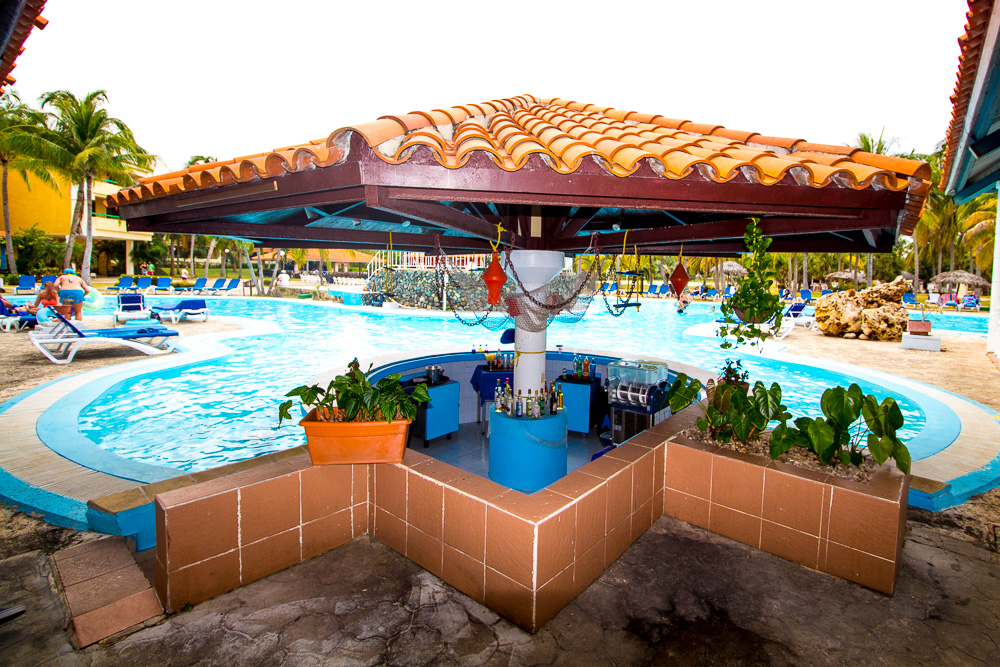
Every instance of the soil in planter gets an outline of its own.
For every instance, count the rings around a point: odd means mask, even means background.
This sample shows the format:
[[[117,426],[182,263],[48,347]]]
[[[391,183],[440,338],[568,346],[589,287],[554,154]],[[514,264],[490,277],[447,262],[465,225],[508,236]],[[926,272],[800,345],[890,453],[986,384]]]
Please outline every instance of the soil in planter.
[[[793,447],[777,460],[781,462],[860,483],[868,483],[878,466],[871,457],[866,457],[860,467],[839,465],[835,466],[822,465],[811,452],[800,447]],[[734,440],[726,444],[713,439],[708,432],[703,432],[693,425],[679,434],[689,439],[714,445],[735,451],[770,459],[769,447],[770,431],[764,432],[759,440],[745,444]]]

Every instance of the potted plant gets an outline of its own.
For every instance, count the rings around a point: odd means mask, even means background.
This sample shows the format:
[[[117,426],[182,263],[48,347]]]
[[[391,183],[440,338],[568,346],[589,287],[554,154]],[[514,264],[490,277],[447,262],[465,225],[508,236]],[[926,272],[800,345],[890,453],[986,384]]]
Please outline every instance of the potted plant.
[[[749,385],[748,381],[749,375],[749,371],[743,368],[741,360],[737,359],[726,358],[720,368],[720,375],[719,384],[726,384],[738,387],[745,393],[749,390]]]
[[[416,416],[419,405],[430,400],[426,387],[418,384],[411,394],[407,394],[400,382],[400,374],[390,375],[373,384],[368,380],[368,372],[362,372],[356,358],[349,364],[347,374],[336,376],[325,389],[315,385],[302,385],[291,390],[286,396],[298,397],[303,405],[313,409],[298,423],[305,429],[310,457],[314,465],[368,463],[400,463],[405,451],[409,425]],[[283,420],[291,418],[290,411],[293,401],[289,400],[279,405],[279,427]]]
[[[929,335],[931,331],[931,321],[926,319],[924,305],[922,302],[920,305],[921,320],[917,320],[909,319],[907,323],[908,329],[908,333],[912,335]]]
[[[759,325],[768,323],[775,332],[780,328],[783,304],[779,296],[771,291],[773,280],[771,262],[765,253],[772,240],[763,236],[756,219],[752,219],[745,232],[744,239],[748,254],[743,258],[742,262],[748,273],[740,279],[735,294],[721,303],[721,311],[724,317],[724,323],[719,329],[718,335],[723,338],[721,348],[728,349],[737,344],[759,345],[766,337],[768,332]],[[736,338],[735,343],[727,339],[728,335]]]

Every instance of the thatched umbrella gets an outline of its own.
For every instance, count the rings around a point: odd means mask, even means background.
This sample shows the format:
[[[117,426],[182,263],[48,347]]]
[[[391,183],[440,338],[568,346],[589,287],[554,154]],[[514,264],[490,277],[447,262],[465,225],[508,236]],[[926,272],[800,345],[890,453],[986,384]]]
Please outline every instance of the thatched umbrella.
[[[960,270],[944,272],[932,277],[929,282],[939,286],[943,285],[949,287],[953,285],[957,285],[964,284],[973,288],[985,288],[991,286],[988,281],[969,272]]]
[[[742,276],[747,274],[747,270],[739,263],[731,260],[727,260],[722,265],[721,270],[724,275],[731,275]]]
[[[900,275],[906,280],[913,280],[914,276],[915,275],[907,271],[903,271]]]
[[[855,272],[846,270],[842,270],[828,274],[824,277],[829,281],[855,281]],[[864,273],[859,271],[857,274],[857,282],[867,284],[867,280]]]

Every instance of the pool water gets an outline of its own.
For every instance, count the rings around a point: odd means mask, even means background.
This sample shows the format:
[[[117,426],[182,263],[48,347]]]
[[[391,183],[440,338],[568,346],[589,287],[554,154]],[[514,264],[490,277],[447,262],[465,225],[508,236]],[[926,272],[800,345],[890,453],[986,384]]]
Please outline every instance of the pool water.
[[[115,385],[80,413],[79,430],[100,447],[127,458],[189,471],[197,471],[304,444],[304,432],[293,423],[277,427],[277,407],[289,389],[305,383],[320,372],[349,361],[356,356],[362,359],[389,353],[455,346],[497,345],[500,333],[465,325],[456,319],[399,315],[385,316],[290,301],[264,301],[229,298],[210,301],[211,314],[264,319],[276,323],[283,333],[227,339],[232,354],[204,363],[138,376]],[[619,352],[626,357],[659,356],[715,370],[727,356],[740,358],[754,380],[781,383],[784,402],[795,416],[821,416],[818,399],[825,389],[838,384],[846,386],[856,379],[808,366],[767,359],[754,352],[736,353],[719,349],[718,339],[683,335],[689,326],[716,320],[719,312],[710,304],[696,303],[679,315],[671,302],[653,302],[615,318],[597,301],[582,321],[572,324],[555,321],[548,331],[548,346],[585,347]],[[858,382],[866,392],[896,398],[906,418],[903,440],[919,432],[925,419],[913,402],[874,384]]]

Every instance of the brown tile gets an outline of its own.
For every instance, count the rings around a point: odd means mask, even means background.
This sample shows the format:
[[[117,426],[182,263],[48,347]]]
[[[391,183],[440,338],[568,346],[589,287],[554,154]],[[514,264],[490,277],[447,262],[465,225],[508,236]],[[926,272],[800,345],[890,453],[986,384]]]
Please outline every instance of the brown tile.
[[[577,595],[585,589],[605,571],[605,538],[601,538],[601,540],[582,555],[577,558],[574,563],[574,585]]]
[[[838,477],[830,476],[829,481],[831,485],[841,488],[876,497],[884,500],[897,501],[905,485],[905,476],[901,473],[891,464],[884,464],[875,471],[870,482],[865,484]]]
[[[367,503],[361,503],[351,507],[352,523],[352,534],[353,538],[357,538],[365,534],[372,534],[371,519],[372,521],[372,506]]]
[[[444,488],[444,520],[443,533],[445,543],[480,561],[484,560],[486,525],[486,504],[480,500],[461,493],[451,488]]]
[[[441,578],[446,582],[475,600],[482,602],[484,598],[485,584],[485,566],[483,562],[475,559],[445,544],[443,548],[443,565]]]
[[[607,485],[602,485],[579,500],[577,506],[576,557],[589,550],[606,536],[607,528]]]
[[[827,561],[824,571],[836,576],[852,581],[881,592],[891,595],[894,590],[896,569],[893,562],[840,545],[831,541],[828,546]]]
[[[130,565],[72,585],[65,586],[64,593],[72,616],[78,616],[108,605],[149,588],[149,583],[133,560]]]
[[[628,463],[619,459],[603,456],[594,461],[590,462],[578,469],[579,472],[596,477],[600,479],[608,479],[627,467]]]
[[[273,462],[263,463],[251,469],[235,473],[228,476],[228,480],[238,487],[250,486],[262,482],[286,476],[294,475],[295,471],[293,467],[288,463],[284,462]]]
[[[890,560],[896,560],[897,554],[900,508],[894,502],[834,486],[832,490],[832,498],[829,531],[829,540],[851,548],[866,552]]]
[[[443,486],[435,481],[421,476],[412,472],[408,472],[407,511],[406,519],[408,523],[437,539],[442,539],[443,493]]]
[[[823,490],[823,497],[821,511],[821,519],[820,538],[824,540],[828,539],[829,535],[829,528],[833,486],[828,485],[824,485]]]
[[[412,468],[413,471],[441,482],[447,483],[469,473],[457,467],[441,461],[429,457],[425,462],[423,462]]]
[[[401,554],[405,555],[406,551],[406,525],[404,521],[380,508],[375,508],[374,517],[375,525],[375,530],[374,535],[377,540]]]
[[[369,488],[368,481],[370,470],[370,464],[351,464],[352,476],[352,504],[357,504],[363,502],[371,502],[373,499],[369,497]]]
[[[99,577],[118,570],[134,566],[135,562],[122,537],[106,537],[89,543],[90,547],[86,550],[77,551],[73,557],[63,556],[56,561],[61,583],[65,588],[93,578]]]
[[[529,632],[533,631],[533,596],[530,588],[523,586],[491,568],[487,567],[485,577],[485,604],[506,618]]]
[[[603,479],[586,474],[576,470],[561,478],[547,488],[548,490],[570,498],[578,498],[603,483]]]
[[[652,524],[652,507],[653,501],[650,499],[633,513],[631,519],[631,541],[634,542],[645,533]]]
[[[633,465],[632,472],[633,483],[632,502],[632,507],[633,511],[641,505],[649,501],[653,495],[654,467],[654,452],[649,451]]]
[[[240,503],[240,545],[245,545],[288,530],[300,524],[300,509],[299,478],[298,474],[290,474],[256,483],[239,489]]]
[[[260,541],[250,544],[241,546],[241,585],[247,584],[301,562],[301,532],[299,526],[285,532],[270,536]]]
[[[713,462],[712,477],[711,500],[713,504],[719,504],[757,517],[761,515],[763,499],[764,475],[764,467],[735,457],[716,455]]]
[[[431,457],[414,449],[406,448],[402,461],[402,465],[408,468],[412,468],[431,459]]]
[[[166,569],[159,559],[155,561],[154,584],[159,601],[165,606],[168,599],[168,578]]]
[[[207,498],[214,495],[230,492],[236,488],[232,482],[224,478],[219,478],[189,486],[183,487],[159,494],[156,499],[160,503],[166,508],[182,505],[186,503]]]
[[[655,522],[657,518],[664,514],[664,490],[662,489],[657,491],[652,500],[652,521]]]
[[[711,507],[709,521],[709,530],[759,549],[760,542],[761,518],[753,516],[713,503]]]
[[[713,457],[712,453],[702,449],[670,442],[667,446],[665,465],[665,486],[676,491],[708,500],[711,493],[712,469]]]
[[[630,515],[632,510],[632,493],[633,489],[631,468],[622,471],[608,480],[607,526],[616,526]]]
[[[375,505],[400,519],[405,520],[406,516],[406,468],[393,464],[377,464],[373,466],[375,474]]]
[[[537,567],[536,586],[542,586],[557,574],[571,565],[574,559],[577,511],[578,505],[571,506],[538,524]]]
[[[485,564],[527,587],[533,587],[533,572],[535,525],[529,522],[493,507],[487,507]]]
[[[288,461],[293,465],[297,467],[304,460],[308,466],[309,457],[307,448],[305,445],[270,453],[268,457],[275,461]]]
[[[574,583],[574,570],[573,566],[568,566],[539,589],[536,598],[536,605],[534,625],[539,628],[551,619],[576,597],[577,593]]]
[[[465,473],[449,481],[447,485],[453,488],[484,501],[491,501],[510,490],[506,487],[502,486],[480,476],[469,473]]]
[[[168,581],[169,592],[166,606],[169,613],[179,611],[187,604],[197,604],[221,593],[236,589],[240,586],[240,557],[237,549],[227,553],[205,560],[170,573]]]
[[[195,480],[189,475],[185,475],[149,484],[143,486],[142,489],[148,498],[153,499],[156,495],[195,484]]]
[[[81,556],[95,550],[109,548],[103,543],[107,541],[124,541],[119,537],[106,537],[101,539],[91,540],[61,550],[54,553],[52,557],[56,562]]]
[[[442,576],[442,541],[418,529],[411,525],[407,525],[407,531],[406,556],[411,560],[436,576]]]
[[[301,486],[301,504],[302,522],[305,523],[349,508],[352,503],[352,487],[353,481],[352,466],[340,465],[325,465],[311,467],[300,472]]]
[[[654,493],[663,490],[665,483],[665,458],[667,446],[664,444],[653,450],[654,460]]]
[[[93,499],[87,501],[87,507],[109,514],[117,514],[125,510],[151,503],[154,495],[147,496],[143,488],[137,487],[131,489]],[[184,483],[169,488],[180,488]],[[165,480],[169,483],[174,480]]]
[[[708,500],[681,493],[668,488],[664,490],[664,514],[697,526],[708,529],[710,513],[710,504]]]
[[[654,448],[665,442],[666,437],[658,433],[647,430],[640,433],[628,440],[628,444],[632,444],[643,447],[650,448]]]
[[[636,445],[629,442],[620,445],[606,454],[605,457],[617,459],[630,463],[636,462],[648,453],[648,448]]]
[[[819,569],[819,551],[820,541],[817,536],[811,535],[765,520],[762,524],[760,549],[762,550],[803,565],[812,569]]]
[[[227,492],[214,495],[166,509],[165,527],[167,536],[166,567],[170,572],[205,559],[236,549],[238,544],[237,490],[233,488]]]
[[[493,504],[523,519],[536,522],[550,516],[573,502],[567,497],[548,490],[542,490],[530,495],[509,489],[506,493],[492,500]]]
[[[302,525],[302,560],[307,560],[344,544],[352,540],[351,509],[346,509]]]
[[[800,478],[811,480],[822,484],[829,483],[833,479],[830,475],[791,464],[773,460],[768,463],[767,468],[776,471],[799,477]]]
[[[608,567],[624,553],[631,544],[631,519],[627,519],[609,531],[605,541],[605,568]]]
[[[163,610],[153,590],[148,588],[104,607],[99,608],[74,618],[73,625],[81,648],[87,646],[161,614]]]
[[[823,517],[824,484],[814,480],[783,472],[769,467],[765,471],[765,479],[763,501],[763,519],[783,525],[795,530],[819,536]]]

